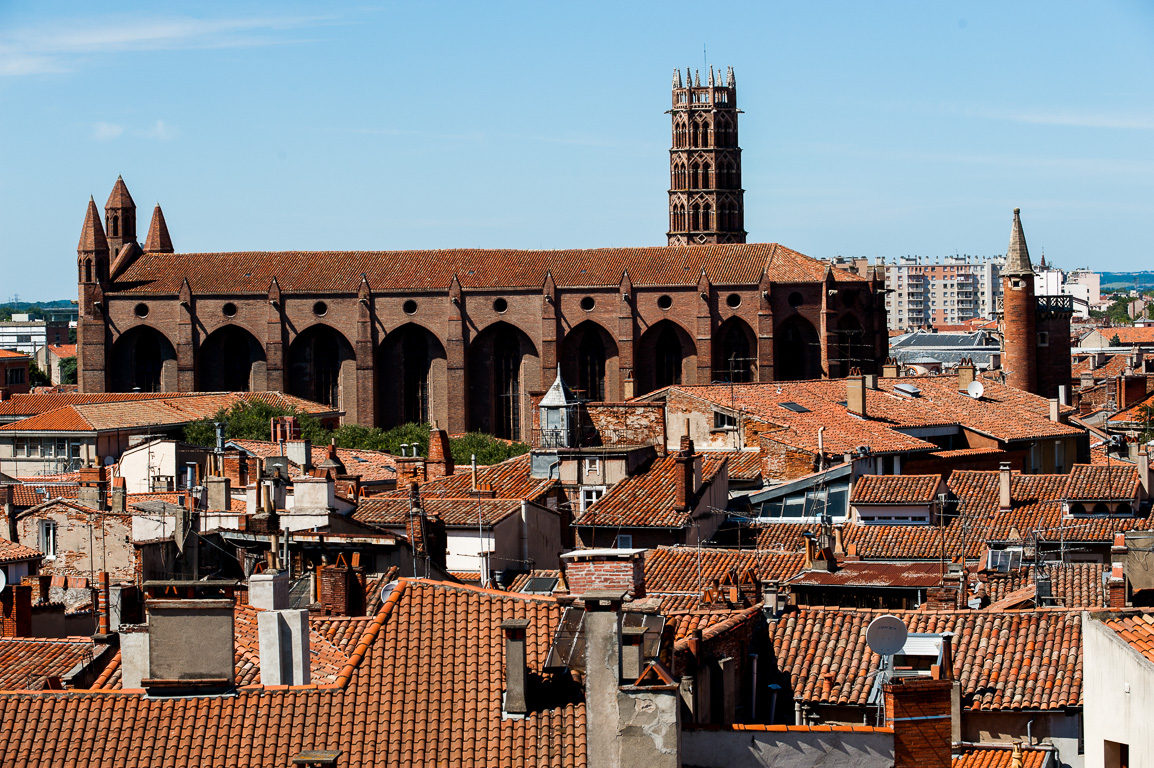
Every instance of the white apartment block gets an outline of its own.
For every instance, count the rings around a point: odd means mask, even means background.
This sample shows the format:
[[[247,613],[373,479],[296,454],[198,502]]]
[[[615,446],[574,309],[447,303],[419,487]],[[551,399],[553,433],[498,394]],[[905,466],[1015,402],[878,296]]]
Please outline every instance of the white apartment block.
[[[974,318],[992,319],[996,314],[1001,291],[1000,273],[1005,257],[948,256],[937,260],[914,256],[907,256],[888,262],[880,258],[875,268],[884,269],[886,287],[890,291],[886,298],[889,326],[894,329],[912,328],[927,325],[962,324]]]

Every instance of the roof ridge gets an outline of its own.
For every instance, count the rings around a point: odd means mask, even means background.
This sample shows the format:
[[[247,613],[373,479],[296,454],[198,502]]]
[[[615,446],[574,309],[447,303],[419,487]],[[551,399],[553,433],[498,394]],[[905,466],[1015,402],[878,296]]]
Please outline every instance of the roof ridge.
[[[404,593],[409,579],[402,578],[398,580],[397,586],[391,593],[358,641],[347,663],[338,674],[335,681],[336,687],[343,688],[347,685],[354,672],[364,659],[370,646],[376,639],[381,628]]]

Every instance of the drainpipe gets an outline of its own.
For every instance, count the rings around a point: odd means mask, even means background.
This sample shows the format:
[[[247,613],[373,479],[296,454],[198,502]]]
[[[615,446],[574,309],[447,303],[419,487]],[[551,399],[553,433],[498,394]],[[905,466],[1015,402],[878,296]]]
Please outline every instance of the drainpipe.
[[[825,429],[824,425],[818,427],[817,436],[819,459],[819,471],[824,469],[825,467],[824,447],[823,434]]]

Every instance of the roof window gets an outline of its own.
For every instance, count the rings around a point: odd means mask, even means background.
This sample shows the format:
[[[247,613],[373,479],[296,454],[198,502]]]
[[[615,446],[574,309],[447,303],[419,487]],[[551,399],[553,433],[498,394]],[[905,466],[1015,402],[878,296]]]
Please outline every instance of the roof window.
[[[782,402],[778,404],[779,406],[796,413],[803,413],[810,412],[810,409],[794,402]]]

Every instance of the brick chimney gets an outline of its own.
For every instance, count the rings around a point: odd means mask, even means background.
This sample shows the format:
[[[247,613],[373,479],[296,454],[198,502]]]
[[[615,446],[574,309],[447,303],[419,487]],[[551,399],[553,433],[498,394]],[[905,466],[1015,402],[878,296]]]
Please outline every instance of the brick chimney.
[[[674,481],[674,502],[677,509],[685,510],[690,507],[693,495],[696,491],[695,482],[695,462],[694,457],[695,449],[694,444],[690,436],[686,434],[681,437],[679,452],[675,458],[676,467]]]
[[[1119,410],[1124,410],[1141,402],[1146,396],[1146,375],[1126,375],[1119,377],[1117,389],[1117,404]]]
[[[1011,511],[1013,504],[1011,489],[1011,477],[1012,479],[1011,464],[1008,462],[1001,462],[999,472],[998,482],[999,496],[999,511]]]
[[[976,380],[976,369],[971,358],[964,358],[961,362],[957,369],[958,381],[957,386],[959,390],[964,391]]]
[[[6,484],[0,484],[0,514],[6,522],[6,526],[5,537],[11,541],[18,541],[18,534],[15,517],[13,503],[14,490],[12,485]]]
[[[894,729],[894,768],[951,768],[952,697],[953,681],[949,679],[937,679],[921,677],[895,678],[884,686],[886,727]]]
[[[32,636],[31,619],[32,589],[31,585],[13,584],[0,593],[0,613],[2,613],[2,623],[0,623],[0,636],[12,638],[27,637]]]
[[[529,710],[527,699],[527,678],[526,631],[530,624],[529,619],[506,619],[499,624],[505,638],[505,674],[506,690],[504,710],[509,714],[525,715]]]
[[[318,583],[318,599],[321,614],[335,616],[359,616],[364,614],[365,587],[363,570],[342,565],[323,565],[317,569]]]
[[[575,595],[594,590],[617,590],[636,599],[645,596],[644,562],[644,551],[608,549],[574,550],[561,556],[565,577],[570,593]]]
[[[94,466],[80,469],[78,496],[77,502],[81,505],[97,510],[105,510],[103,494],[103,468]]]
[[[866,382],[859,369],[851,369],[851,375],[846,378],[847,392],[847,408],[848,412],[863,418],[867,418],[866,391]]]
[[[426,461],[426,477],[430,480],[453,475],[455,471],[448,434],[445,430],[439,428],[434,424],[430,431],[428,457]]]
[[[886,358],[886,359],[882,367],[882,374],[883,378],[898,378],[900,374],[900,364],[893,358]]]
[[[1127,606],[1126,591],[1126,583],[1124,573],[1124,566],[1122,562],[1113,563],[1108,584],[1108,596],[1110,608],[1123,608]]]

